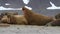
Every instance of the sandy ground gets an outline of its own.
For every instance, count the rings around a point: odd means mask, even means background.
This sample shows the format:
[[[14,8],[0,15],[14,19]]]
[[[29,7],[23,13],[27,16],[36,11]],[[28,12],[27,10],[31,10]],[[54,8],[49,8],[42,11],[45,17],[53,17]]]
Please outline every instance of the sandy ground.
[[[27,26],[21,25],[10,25],[10,27],[0,27],[0,34],[60,34],[60,27],[54,27],[48,26],[50,27],[42,26],[31,26],[25,25]]]

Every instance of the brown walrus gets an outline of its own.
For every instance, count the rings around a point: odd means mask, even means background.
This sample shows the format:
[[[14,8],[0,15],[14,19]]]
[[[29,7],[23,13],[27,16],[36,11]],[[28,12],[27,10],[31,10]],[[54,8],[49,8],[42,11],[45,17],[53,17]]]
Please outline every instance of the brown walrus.
[[[10,18],[10,23],[8,24],[14,24],[23,25],[27,25],[28,23],[24,16],[25,15],[9,15],[8,18]]]
[[[56,15],[55,16],[56,19],[60,19],[60,13],[59,13]]]
[[[0,21],[2,23],[6,23],[6,24],[10,23],[10,17],[9,19],[6,15],[2,17]]]
[[[45,25],[48,26],[60,26],[60,19],[57,19],[53,21],[48,23],[48,24]]]
[[[10,18],[6,17],[9,15],[18,15],[18,12],[2,12],[0,16],[0,22],[3,23],[10,23]]]
[[[25,7],[23,7],[22,10],[26,19],[27,19],[28,23],[28,24],[33,25],[41,25],[41,26],[46,24],[54,20],[53,18],[47,16],[43,16],[45,15],[35,13],[31,10],[30,10]]]

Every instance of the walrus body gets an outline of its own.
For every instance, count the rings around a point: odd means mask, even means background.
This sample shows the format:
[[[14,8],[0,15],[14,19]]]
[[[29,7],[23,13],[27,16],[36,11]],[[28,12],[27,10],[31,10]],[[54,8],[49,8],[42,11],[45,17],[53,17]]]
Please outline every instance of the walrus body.
[[[40,14],[35,14],[37,13],[31,12],[33,11],[28,9],[24,7],[22,8],[25,18],[27,19],[28,23],[28,24],[33,25],[44,25],[48,23],[49,22],[53,21],[54,19],[50,17],[45,16]]]

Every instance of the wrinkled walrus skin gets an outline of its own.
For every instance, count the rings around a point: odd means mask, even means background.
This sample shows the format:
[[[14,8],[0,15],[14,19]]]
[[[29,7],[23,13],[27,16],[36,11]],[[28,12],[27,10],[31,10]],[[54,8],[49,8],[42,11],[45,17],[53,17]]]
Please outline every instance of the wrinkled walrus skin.
[[[2,23],[8,23],[6,24],[10,23],[10,17],[9,19],[6,15],[2,17],[0,21]]]

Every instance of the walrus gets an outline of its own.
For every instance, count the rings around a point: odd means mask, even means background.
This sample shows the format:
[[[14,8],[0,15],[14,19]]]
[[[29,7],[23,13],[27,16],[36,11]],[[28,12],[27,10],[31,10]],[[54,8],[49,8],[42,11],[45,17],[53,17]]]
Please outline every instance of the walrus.
[[[56,15],[55,16],[56,19],[60,19],[60,13],[59,13]]]
[[[44,25],[47,26],[60,26],[60,19],[57,19],[53,21],[48,23],[49,24]]]
[[[39,25],[40,26],[45,25],[50,22],[54,20],[53,18],[40,14],[32,12],[34,11],[27,9],[29,8],[23,7],[22,10],[24,14],[23,14],[27,20],[29,25]]]
[[[0,23],[10,23],[10,18],[6,17],[9,15],[18,15],[18,12],[2,12],[0,16]]]
[[[23,25],[27,25],[28,23],[25,17],[23,16],[25,15],[8,15],[8,18],[10,18],[10,23],[8,24],[14,24]]]

